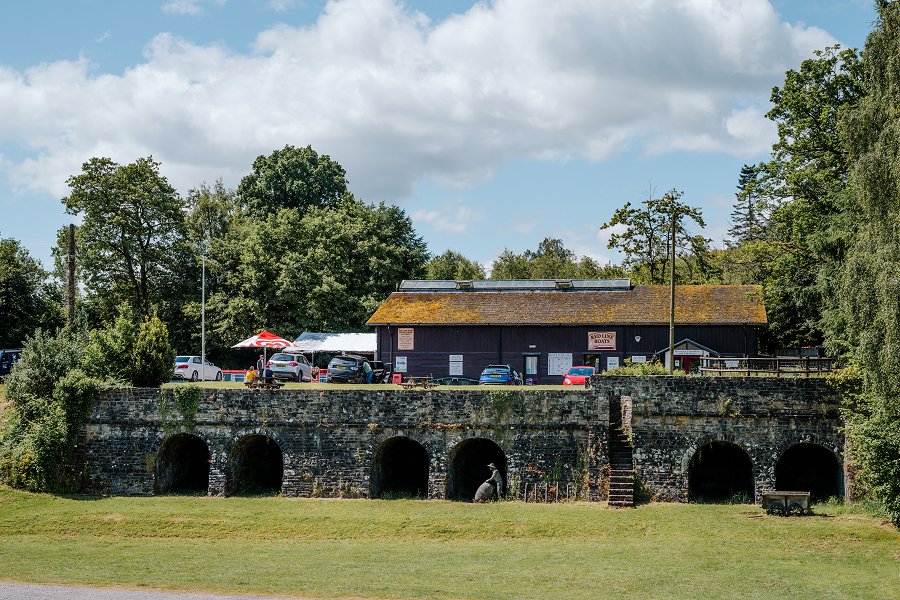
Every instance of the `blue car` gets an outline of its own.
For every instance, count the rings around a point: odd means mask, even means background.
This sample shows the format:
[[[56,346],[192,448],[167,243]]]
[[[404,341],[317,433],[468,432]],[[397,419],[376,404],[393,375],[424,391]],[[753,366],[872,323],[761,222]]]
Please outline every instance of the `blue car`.
[[[496,385],[519,385],[521,382],[519,375],[510,365],[488,365],[482,372],[479,381],[480,384]]]

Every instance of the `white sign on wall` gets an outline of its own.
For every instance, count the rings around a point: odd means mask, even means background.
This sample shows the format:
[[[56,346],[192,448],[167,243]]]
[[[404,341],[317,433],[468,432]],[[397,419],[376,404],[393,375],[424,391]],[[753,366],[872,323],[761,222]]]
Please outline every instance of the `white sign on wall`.
[[[463,376],[463,355],[449,355],[449,376]]]
[[[632,364],[633,363],[646,363],[647,361],[647,357],[642,355],[636,355],[631,357]]]
[[[396,356],[394,366],[394,372],[401,373],[407,373],[407,356]]]
[[[572,361],[573,357],[572,353],[548,353],[548,375],[564,375],[572,367],[573,363]]]
[[[397,333],[397,350],[414,350],[414,328],[398,328]]]
[[[607,359],[607,363],[606,370],[611,370],[619,367],[620,365],[619,357],[615,356],[608,356]]]

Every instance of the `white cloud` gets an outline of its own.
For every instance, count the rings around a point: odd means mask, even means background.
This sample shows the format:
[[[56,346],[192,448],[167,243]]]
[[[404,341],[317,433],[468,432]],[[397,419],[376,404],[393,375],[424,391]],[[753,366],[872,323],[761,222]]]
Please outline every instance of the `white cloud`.
[[[519,158],[558,161],[574,159],[603,160],[630,146],[654,153],[681,150],[750,154],[772,142],[772,130],[761,117],[771,85],[781,82],[784,72],[833,39],[821,29],[783,23],[767,0],[642,0],[633,2],[494,0],[435,23],[396,0],[332,0],[312,26],[280,25],[258,33],[252,52],[238,53],[217,45],[198,45],[166,33],[149,42],[144,61],[119,75],[95,74],[84,60],[54,62],[19,71],[0,66],[0,146],[24,148],[27,156],[1,168],[16,187],[62,193],[65,179],[91,156],[102,154],[124,163],[149,153],[162,162],[165,174],[182,190],[220,177],[234,185],[256,157],[288,144],[310,145],[346,166],[353,191],[367,200],[401,200],[422,178],[461,188],[488,179],[503,162]],[[196,14],[224,0],[172,0],[163,9],[174,14]]]
[[[440,232],[454,233],[459,234],[467,232],[472,224],[484,219],[484,210],[477,210],[464,206],[447,207],[437,210],[430,210],[420,209],[412,212],[411,217],[415,223],[426,223],[433,229]]]
[[[227,0],[169,0],[162,5],[161,9],[163,13],[173,15],[183,15],[196,16],[206,13],[206,5],[211,5],[217,7],[223,6]]]

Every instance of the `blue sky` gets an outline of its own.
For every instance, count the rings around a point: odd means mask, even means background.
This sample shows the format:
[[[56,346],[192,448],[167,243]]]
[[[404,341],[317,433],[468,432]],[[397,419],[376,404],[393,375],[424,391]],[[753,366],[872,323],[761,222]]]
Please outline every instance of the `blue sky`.
[[[548,236],[559,237],[578,254],[615,261],[600,227],[619,206],[676,188],[688,203],[703,207],[708,237],[723,238],[740,166],[765,159],[775,131],[764,118],[771,88],[815,49],[835,42],[860,48],[876,16],[872,1],[665,0],[599,1],[497,0],[493,2],[364,0],[166,0],[134,2],[112,0],[36,1],[6,5],[0,29],[0,236],[18,238],[47,265],[57,229],[71,220],[61,206],[66,180],[91,156],[104,155],[124,164],[149,153],[162,163],[162,172],[181,191],[220,179],[234,187],[257,156],[292,143],[328,154],[347,169],[351,190],[364,200],[393,202],[406,210],[434,254],[450,248],[487,264],[506,247],[520,253]]]

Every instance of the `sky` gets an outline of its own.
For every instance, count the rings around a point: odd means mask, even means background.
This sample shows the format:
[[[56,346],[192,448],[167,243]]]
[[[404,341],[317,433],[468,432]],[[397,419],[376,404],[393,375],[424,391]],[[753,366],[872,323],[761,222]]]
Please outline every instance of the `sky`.
[[[558,237],[579,256],[590,256],[604,263],[621,259],[607,247],[610,229],[600,229],[618,207],[675,189],[684,192],[683,201],[702,208],[708,227],[701,232],[719,244],[726,236],[740,167],[766,159],[776,133],[766,116],[771,89],[813,52],[832,44],[861,48],[876,17],[873,0],[498,0],[474,3],[462,0],[35,0],[6,4],[0,24],[0,237],[18,239],[48,267],[57,229],[73,221],[59,200],[67,195],[66,180],[93,156],[106,156],[123,165],[148,154],[161,162],[161,173],[181,192],[220,180],[235,188],[256,157],[287,146],[310,146],[344,166],[352,193],[366,201],[402,206],[434,255],[451,248],[487,265],[505,248],[518,252],[535,248],[544,237]]]

